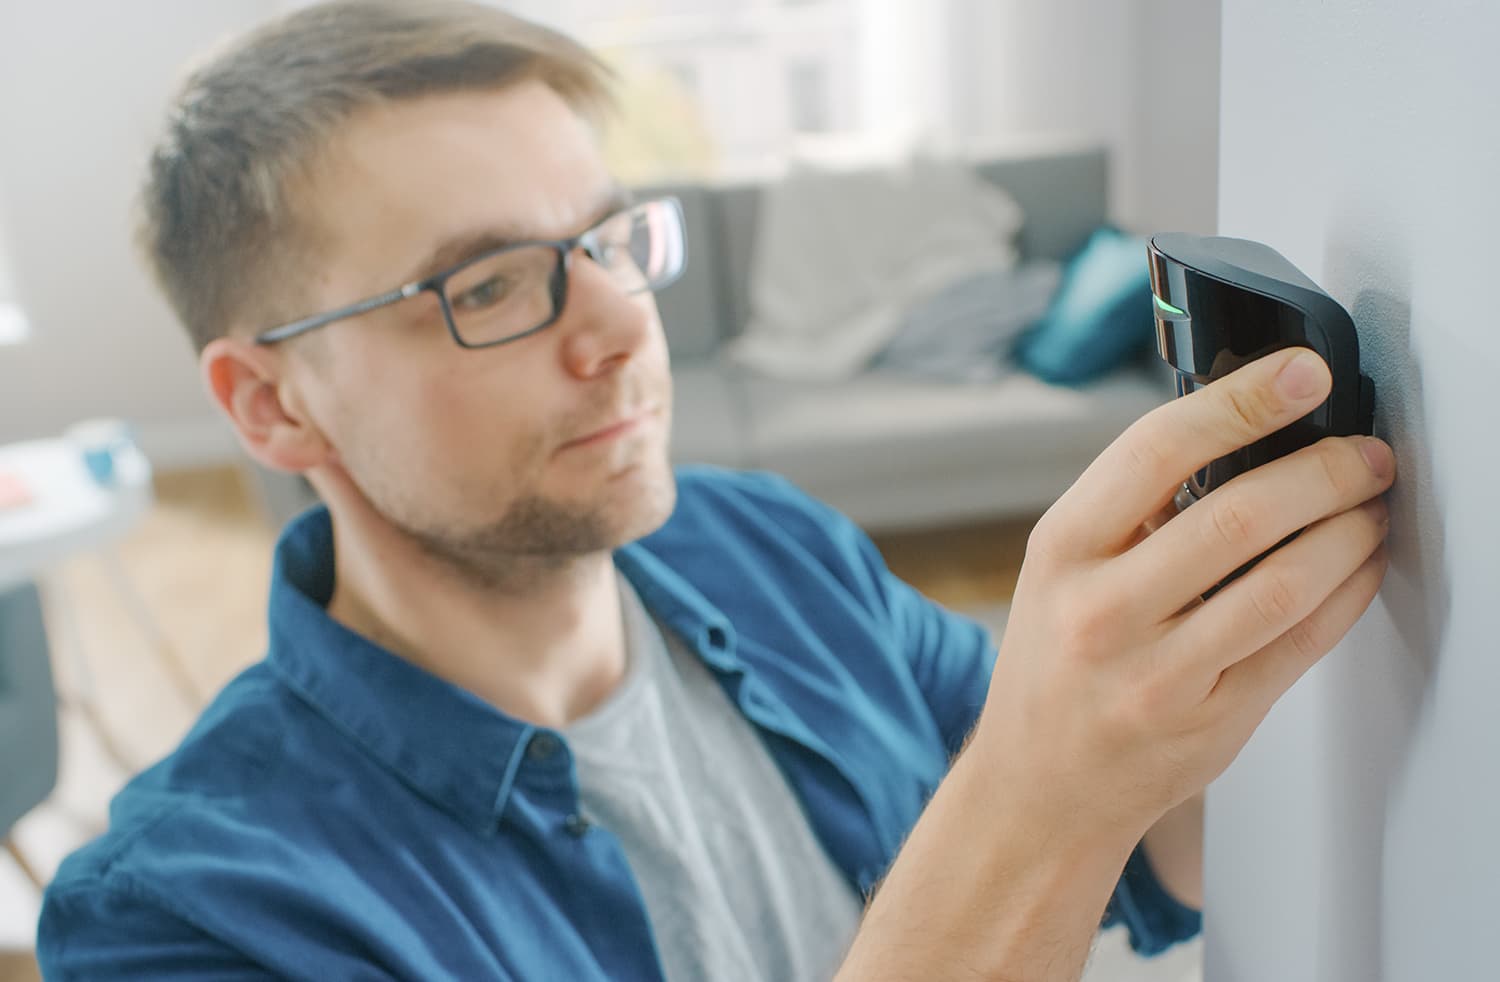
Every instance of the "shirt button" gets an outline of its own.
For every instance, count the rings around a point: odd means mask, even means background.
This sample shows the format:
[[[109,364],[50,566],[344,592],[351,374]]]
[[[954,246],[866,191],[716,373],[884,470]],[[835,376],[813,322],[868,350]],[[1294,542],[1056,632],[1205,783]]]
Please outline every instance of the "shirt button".
[[[547,732],[539,732],[531,739],[526,752],[529,759],[540,762],[548,760],[555,756],[562,748],[561,740],[554,734]]]
[[[573,814],[568,816],[564,823],[566,831],[575,838],[580,838],[584,836],[591,827],[592,823],[581,815],[577,814]]]

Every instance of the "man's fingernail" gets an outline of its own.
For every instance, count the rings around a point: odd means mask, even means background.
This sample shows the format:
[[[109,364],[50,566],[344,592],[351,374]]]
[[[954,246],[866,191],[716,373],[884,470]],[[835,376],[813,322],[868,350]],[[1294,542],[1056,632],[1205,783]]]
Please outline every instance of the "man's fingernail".
[[[1320,392],[1324,370],[1321,360],[1314,352],[1304,351],[1296,356],[1281,370],[1276,379],[1277,390],[1284,398],[1299,401],[1309,399]]]
[[[1376,438],[1371,437],[1361,440],[1361,452],[1372,472],[1379,478],[1384,479],[1390,476],[1393,469],[1393,455],[1388,446]]]

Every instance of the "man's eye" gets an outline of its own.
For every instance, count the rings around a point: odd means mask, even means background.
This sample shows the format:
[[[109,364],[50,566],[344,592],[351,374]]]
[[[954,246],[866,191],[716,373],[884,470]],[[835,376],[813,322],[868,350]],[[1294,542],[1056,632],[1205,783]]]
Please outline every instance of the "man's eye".
[[[452,299],[453,307],[464,310],[478,310],[497,304],[505,299],[509,285],[503,277],[495,275],[467,289],[461,294]]]

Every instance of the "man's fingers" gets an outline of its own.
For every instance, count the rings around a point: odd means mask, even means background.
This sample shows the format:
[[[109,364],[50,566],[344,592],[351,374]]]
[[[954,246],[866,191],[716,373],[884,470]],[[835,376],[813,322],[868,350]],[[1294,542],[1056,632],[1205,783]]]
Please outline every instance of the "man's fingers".
[[[1042,520],[1049,549],[1060,554],[1082,557],[1110,556],[1132,541],[1142,523],[1164,506],[1189,475],[1216,459],[1263,438],[1306,415],[1327,397],[1332,379],[1324,361],[1309,349],[1291,348],[1268,355],[1199,390],[1165,404],[1136,422],[1098,457]]]
[[[1388,518],[1385,503],[1378,499],[1309,527],[1304,534],[1276,551],[1199,607],[1190,611],[1171,626],[1173,659],[1202,673],[1210,681],[1239,659],[1272,643],[1309,617],[1377,549],[1385,538]]]
[[[1386,491],[1394,479],[1394,458],[1387,446],[1371,437],[1328,438],[1288,456],[1241,475],[1186,510],[1120,557],[1114,575],[1139,586],[1153,609],[1142,613],[1164,619],[1293,533],[1327,517],[1344,512]]]
[[[1388,566],[1387,550],[1382,546],[1372,555],[1311,614],[1267,646],[1225,670],[1209,697],[1210,706],[1216,702],[1226,714],[1245,714],[1251,729],[1258,725],[1272,706],[1300,677],[1339,642],[1363,615],[1377,594]]]

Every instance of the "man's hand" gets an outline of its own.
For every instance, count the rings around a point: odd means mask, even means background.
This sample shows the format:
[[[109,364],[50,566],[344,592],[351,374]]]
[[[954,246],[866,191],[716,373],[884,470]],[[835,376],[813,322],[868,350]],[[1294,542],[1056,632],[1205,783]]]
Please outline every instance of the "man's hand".
[[[1177,515],[1170,499],[1189,473],[1304,416],[1327,396],[1331,379],[1322,360],[1303,348],[1273,354],[1142,418],[1109,447],[1042,519],[1031,537],[985,709],[972,744],[994,762],[996,778],[1029,794],[1061,827],[1136,840],[1164,813],[1197,792],[1228,766],[1278,697],[1348,631],[1374,598],[1384,573],[1387,510],[1380,496],[1394,480],[1394,459],[1389,447],[1372,437],[1331,438],[1240,476]],[[1232,572],[1304,527],[1305,531],[1205,602],[1198,598]]]
[[[1329,394],[1329,370],[1315,354],[1297,348],[1271,355],[1142,418],[1108,448],[1043,518],[1033,533],[980,723],[908,840],[872,903],[839,977],[851,979],[934,979],[1077,980],[1107,901],[1129,852],[1158,818],[1202,789],[1231,762],[1277,698],[1348,631],[1374,597],[1385,570],[1386,509],[1379,496],[1393,481],[1394,458],[1383,442],[1366,438],[1332,438],[1240,476],[1178,515],[1170,502],[1185,478],[1208,463],[1306,416]],[[1200,597],[1234,571],[1303,528],[1303,532],[1204,603]]]

